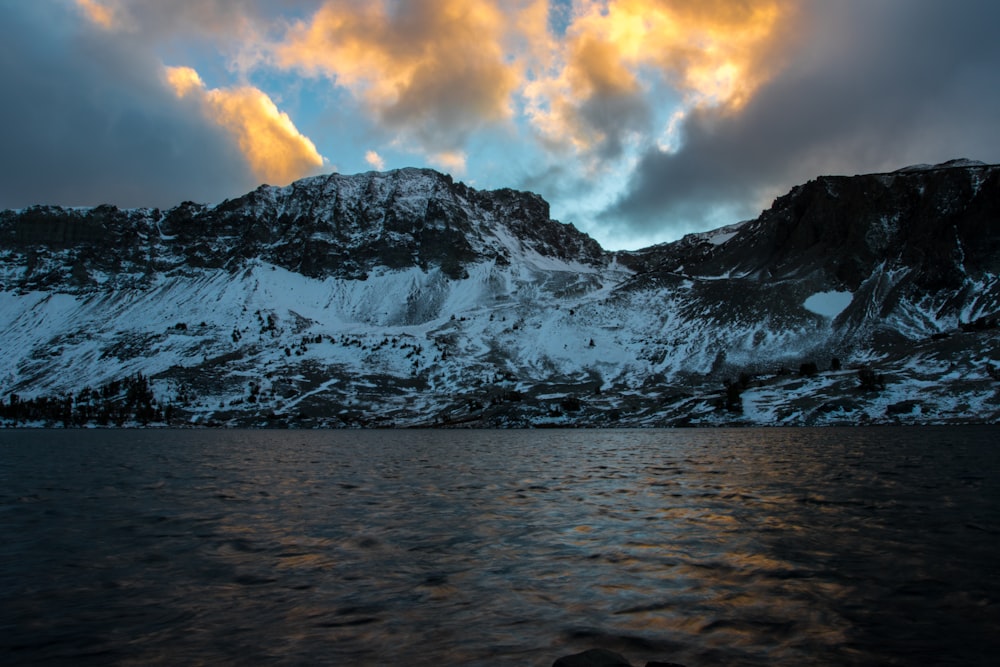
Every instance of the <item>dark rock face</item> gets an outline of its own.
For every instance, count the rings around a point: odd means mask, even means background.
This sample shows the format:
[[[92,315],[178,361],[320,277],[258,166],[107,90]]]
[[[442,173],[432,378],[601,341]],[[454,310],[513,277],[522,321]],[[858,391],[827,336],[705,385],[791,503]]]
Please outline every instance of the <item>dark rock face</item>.
[[[559,658],[553,663],[553,667],[632,667],[630,662],[623,656],[610,650],[598,648]],[[651,661],[646,663],[646,667],[683,667],[685,666],[671,662]]]
[[[282,188],[267,186],[213,207],[186,202],[166,212],[148,209],[120,210],[110,205],[80,210],[46,206],[0,212],[0,241],[24,267],[23,286],[46,287],[64,281],[79,285],[93,283],[92,274],[129,275],[131,283],[148,273],[186,267],[236,269],[255,257],[309,277],[363,278],[374,268],[439,268],[450,278],[460,278],[468,264],[483,259],[510,262],[510,242],[545,256],[595,265],[605,263],[609,257],[594,240],[570,226],[550,220],[548,204],[535,194],[511,190],[477,191],[432,170],[405,169],[391,172],[313,177]],[[1000,271],[1000,167],[982,165],[936,168],[852,177],[830,176],[815,179],[781,197],[756,220],[743,225],[729,242],[715,245],[705,233],[633,253],[616,253],[620,261],[641,274],[632,287],[645,288],[676,272],[691,276],[736,275],[772,282],[816,273],[828,287],[857,291],[878,268],[908,267],[911,290],[959,289],[970,274]],[[59,262],[45,261],[57,251],[63,251]]]
[[[0,258],[8,272],[19,268],[19,287],[35,289],[58,288],[79,288],[94,284],[93,274],[112,276],[132,284],[157,267],[154,247],[156,211],[142,209],[123,211],[111,206],[102,206],[92,209],[65,209],[60,207],[36,206],[20,211],[0,211]],[[116,279],[113,284],[121,286]]]
[[[995,278],[1000,271],[1000,167],[959,162],[882,174],[855,176],[824,176],[797,187],[777,200],[757,219],[740,225],[726,242],[718,243],[712,233],[693,234],[675,243],[621,255],[621,261],[639,272],[627,288],[640,290],[677,284],[681,279],[725,278],[726,290],[732,295],[730,307],[738,312],[787,311],[784,296],[790,290],[798,304],[811,293],[827,291],[852,292],[854,299],[836,322],[845,340],[893,334],[875,330],[895,317],[960,321],[970,310],[988,314],[1000,311],[1000,297]],[[700,283],[695,289],[711,291],[715,287]],[[920,304],[924,313],[915,313],[915,304]]]
[[[623,656],[617,653],[604,649],[590,649],[580,653],[562,657],[558,659],[553,663],[553,667],[631,667],[631,663]]]
[[[755,220],[742,225],[730,242],[714,245],[709,234],[690,235],[679,242],[632,253],[622,259],[640,271],[665,272],[681,271],[689,275],[717,275],[727,272],[768,280],[792,278],[818,270],[852,292],[881,264],[888,263],[913,268],[915,284],[926,290],[956,287],[969,272],[1000,271],[1000,166],[950,166],[946,164],[939,167],[860,176],[822,176],[796,188],[778,199]]]
[[[190,268],[223,268],[236,271],[248,260],[260,259],[312,278],[364,279],[374,267],[439,269],[450,278],[462,278],[467,264],[481,260],[511,261],[509,242],[545,256],[597,265],[607,260],[598,243],[569,225],[550,220],[548,204],[535,194],[510,190],[477,191],[432,170],[407,169],[347,176],[336,174],[305,179],[282,189],[265,185],[242,197],[212,207],[186,202],[166,212],[146,209],[122,210],[109,206],[78,210],[44,206],[0,213],[0,242],[14,253],[6,260],[23,264],[22,287],[52,286],[72,277],[77,285],[93,283],[92,274],[130,274],[133,280],[148,272]]]
[[[820,177],[777,199],[771,209],[741,232],[738,238],[748,241],[737,256],[724,258],[741,271],[754,272],[774,278],[799,274],[804,269],[821,268],[853,292],[883,261],[914,268],[913,283],[925,290],[957,287],[968,271],[996,270],[1000,240],[1000,168],[983,166],[939,169],[850,177]]]

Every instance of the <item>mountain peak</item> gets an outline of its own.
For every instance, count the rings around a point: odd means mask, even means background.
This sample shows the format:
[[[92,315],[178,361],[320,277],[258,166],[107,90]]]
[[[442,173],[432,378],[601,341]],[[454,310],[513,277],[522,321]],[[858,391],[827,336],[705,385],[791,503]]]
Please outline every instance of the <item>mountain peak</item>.
[[[282,188],[265,186],[241,198],[225,202],[204,217],[228,220],[255,229],[269,225],[266,235],[269,246],[290,246],[279,257],[278,264],[312,276],[335,275],[360,278],[373,268],[437,267],[452,277],[459,277],[468,263],[486,258],[509,263],[515,255],[527,252],[571,262],[598,263],[604,261],[604,252],[596,242],[572,226],[551,220],[548,203],[537,194],[507,189],[482,191],[453,180],[451,176],[430,169],[410,167],[383,172],[374,171],[351,175],[333,174],[302,179]],[[295,263],[295,254],[304,253],[308,261]]]
[[[908,166],[898,169],[892,173],[903,173],[957,168],[984,167],[988,166],[985,162],[964,158],[957,158],[933,165],[929,164],[917,164]]]
[[[0,233],[43,258],[46,272],[37,264],[21,278],[29,284],[61,282],[72,274],[76,285],[94,284],[87,275],[149,275],[151,266],[157,271],[195,267],[216,267],[237,270],[249,260],[259,259],[310,277],[365,278],[373,269],[435,268],[452,278],[461,277],[470,263],[487,260],[510,264],[527,256],[545,257],[568,263],[600,264],[608,259],[595,240],[571,226],[551,220],[548,203],[536,194],[508,189],[481,192],[432,169],[406,168],[389,171],[311,176],[281,187],[264,185],[242,196],[211,206],[185,202],[165,212],[146,209],[121,210],[109,205],[86,210],[44,206],[4,213],[0,223]],[[65,244],[77,244],[75,269],[66,266],[57,256]]]

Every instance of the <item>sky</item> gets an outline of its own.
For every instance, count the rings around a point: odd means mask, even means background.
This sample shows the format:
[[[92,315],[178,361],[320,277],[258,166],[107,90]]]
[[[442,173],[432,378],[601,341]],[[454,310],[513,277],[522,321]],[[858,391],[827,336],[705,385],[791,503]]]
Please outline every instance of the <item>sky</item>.
[[[347,174],[412,166],[436,168],[478,189],[509,187],[537,192],[550,201],[553,217],[590,233],[607,249],[637,248],[755,217],[779,195],[817,175],[869,173],[961,158],[1000,163],[1000,3],[991,0],[224,0],[0,0],[0,208],[37,204],[169,207],[188,200],[214,204],[265,184],[284,185],[304,176],[335,172]]]

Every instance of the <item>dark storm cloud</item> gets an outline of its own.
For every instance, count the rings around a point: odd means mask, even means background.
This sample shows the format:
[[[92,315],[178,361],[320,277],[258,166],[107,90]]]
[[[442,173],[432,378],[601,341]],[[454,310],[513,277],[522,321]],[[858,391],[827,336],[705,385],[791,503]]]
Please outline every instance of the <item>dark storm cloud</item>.
[[[168,206],[186,199],[214,201],[227,194],[237,194],[252,187],[253,180],[237,148],[191,106],[176,98],[163,81],[162,64],[128,36],[95,31],[61,3],[24,2],[0,4],[0,87],[5,97],[0,109],[0,170],[0,207],[17,207],[38,203],[85,205],[111,203],[122,206]]]
[[[624,95],[611,95],[603,96],[598,94],[591,97],[582,103],[578,112],[580,117],[589,128],[596,131],[601,138],[594,149],[597,156],[603,159],[615,159],[623,155],[625,143],[629,137],[637,133],[648,133],[651,123],[652,115],[642,94]]]
[[[683,123],[681,148],[670,154],[653,147],[641,157],[625,195],[605,212],[604,217],[634,231],[648,232],[666,228],[698,228],[755,215],[770,198],[821,173],[857,173],[893,169],[914,163],[935,163],[959,156],[1000,163],[1000,40],[996,39],[996,26],[1000,24],[1000,5],[990,0],[969,0],[947,3],[930,0],[843,0],[823,2],[806,2],[801,16],[802,46],[788,57],[788,64],[779,76],[760,89],[747,105],[736,112],[707,108],[692,112]],[[719,210],[736,217],[719,221]]]

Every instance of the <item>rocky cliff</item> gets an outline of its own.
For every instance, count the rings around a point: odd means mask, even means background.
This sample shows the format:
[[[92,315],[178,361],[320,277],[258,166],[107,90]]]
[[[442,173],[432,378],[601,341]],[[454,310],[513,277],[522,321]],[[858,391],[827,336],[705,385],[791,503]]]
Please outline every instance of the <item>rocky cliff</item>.
[[[452,278],[459,278],[468,264],[490,260],[509,262],[512,254],[524,249],[546,256],[592,264],[604,261],[604,253],[597,243],[571,226],[549,220],[549,205],[535,194],[510,190],[479,192],[432,170],[404,169],[398,171],[347,176],[336,174],[305,179],[283,188],[264,186],[242,197],[212,207],[187,202],[167,211],[144,209],[120,210],[110,205],[86,210],[41,206],[0,214],[0,232],[6,251],[6,281],[18,287],[95,288],[104,284],[104,278],[137,277],[189,269],[237,269],[250,260],[264,261],[311,278],[363,279],[371,269],[439,269]]]

